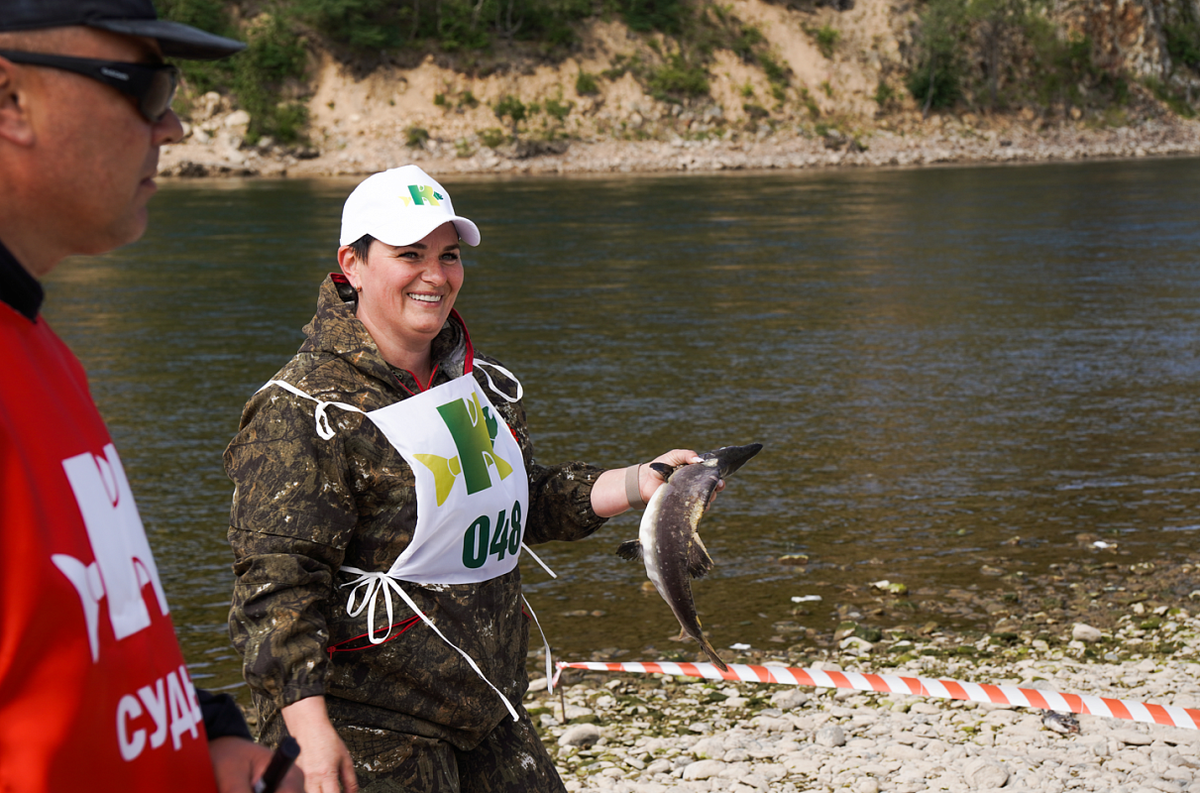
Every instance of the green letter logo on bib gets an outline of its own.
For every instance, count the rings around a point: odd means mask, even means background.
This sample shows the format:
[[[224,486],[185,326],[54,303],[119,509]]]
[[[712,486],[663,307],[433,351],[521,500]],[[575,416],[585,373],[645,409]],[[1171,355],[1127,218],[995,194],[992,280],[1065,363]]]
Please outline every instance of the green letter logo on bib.
[[[469,495],[491,488],[492,482],[489,467],[494,467],[502,481],[512,473],[513,467],[495,452],[493,443],[498,429],[498,422],[482,408],[476,395],[472,394],[467,400],[457,399],[437,407],[437,412],[442,418],[454,441],[458,453],[458,457],[448,458],[427,454],[413,455],[435,475],[438,506],[444,503],[458,475],[463,475]]]

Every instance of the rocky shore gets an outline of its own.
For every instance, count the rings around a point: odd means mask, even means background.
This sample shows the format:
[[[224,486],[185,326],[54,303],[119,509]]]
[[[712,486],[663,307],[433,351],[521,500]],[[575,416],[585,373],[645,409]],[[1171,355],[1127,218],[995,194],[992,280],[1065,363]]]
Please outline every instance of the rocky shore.
[[[1200,791],[1200,731],[1083,715],[1077,717],[1078,731],[1060,732],[1043,722],[1044,711],[930,698],[638,674],[564,670],[561,689],[548,696],[544,679],[535,681],[526,702],[570,790],[657,793],[661,791],[825,791],[913,793],[926,790],[1121,791],[1128,793]],[[1002,684],[1200,709],[1200,590],[1179,594],[1179,584],[1194,580],[1194,564],[1140,570],[1113,564],[1100,579],[1142,581],[1131,589],[1085,575],[1073,584],[1092,604],[1092,624],[1032,614],[1014,629],[974,634],[900,629],[876,631],[871,642],[849,630],[832,648],[794,645],[786,650],[745,652],[739,662]],[[659,660],[623,654],[620,660]]]
[[[701,124],[698,132],[667,132],[647,140],[595,137],[541,141],[532,139],[491,147],[472,140],[427,140],[408,146],[403,129],[374,129],[370,135],[353,136],[331,148],[277,146],[266,138],[254,147],[242,143],[249,117],[239,111],[223,116],[219,114],[188,128],[188,138],[180,144],[164,147],[160,164],[161,175],[185,177],[224,176],[307,177],[367,174],[415,161],[434,174],[529,174],[534,175],[688,171],[697,172],[844,167],[906,167],[944,164],[1057,162],[1099,159],[1200,155],[1200,121],[1165,117],[1144,119],[1125,126],[1104,127],[1070,122],[1045,127],[1032,119],[989,124],[971,116],[923,119],[914,112],[853,136],[831,129],[819,135],[808,127],[770,129],[764,125],[755,132],[707,129]]]

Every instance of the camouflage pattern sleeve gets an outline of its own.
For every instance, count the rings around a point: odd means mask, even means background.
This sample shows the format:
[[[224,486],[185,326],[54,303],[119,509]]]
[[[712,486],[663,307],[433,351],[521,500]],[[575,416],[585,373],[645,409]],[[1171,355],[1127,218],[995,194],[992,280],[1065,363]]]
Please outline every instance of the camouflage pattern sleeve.
[[[552,540],[575,541],[588,537],[608,521],[596,515],[591,506],[591,493],[595,480],[605,470],[580,462],[568,462],[554,466],[540,466],[535,463],[528,469],[530,481],[530,516],[527,522],[525,542],[532,545]]]
[[[525,542],[531,546],[553,540],[572,541],[583,539],[598,530],[608,519],[597,516],[591,506],[591,491],[597,477],[605,470],[582,462],[573,461],[553,466],[543,466],[536,462],[523,404],[519,401],[511,402],[493,394],[487,383],[481,383],[491,396],[493,402],[513,431],[522,450],[529,479],[530,513],[526,523]],[[517,391],[516,384],[502,374],[489,370],[494,385],[515,398]],[[477,358],[494,363],[494,359],[477,353]]]
[[[328,547],[296,541],[288,553],[278,553],[278,538],[231,528],[228,536],[237,558],[234,569],[236,576],[229,625],[233,645],[243,657],[243,673],[248,685],[258,694],[270,699],[278,709],[304,698],[324,694],[329,665],[326,651],[330,635],[321,606],[330,596],[334,564],[321,562],[320,557],[333,557],[337,553]]]
[[[329,665],[326,649],[329,633],[325,618],[325,604],[332,596],[333,574],[339,567],[355,524],[355,504],[345,477],[344,453],[338,438],[347,437],[361,420],[361,414],[339,411],[330,418],[341,428],[331,441],[322,440],[314,431],[314,404],[274,386],[252,397],[243,415],[242,428],[225,452],[226,471],[235,484],[229,539],[235,558],[235,584],[229,622],[232,641],[244,659],[244,671],[248,686],[280,707],[306,697],[323,694]]]

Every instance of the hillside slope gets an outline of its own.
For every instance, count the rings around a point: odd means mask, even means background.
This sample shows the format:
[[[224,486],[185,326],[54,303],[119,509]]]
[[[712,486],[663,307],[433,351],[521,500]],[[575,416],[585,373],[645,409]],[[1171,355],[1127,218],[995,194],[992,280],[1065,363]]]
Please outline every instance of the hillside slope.
[[[922,107],[906,87],[923,54],[922,8],[897,0],[860,0],[849,8],[794,6],[754,0],[736,0],[705,12],[716,41],[700,54],[684,40],[631,30],[619,19],[590,18],[576,27],[577,43],[565,57],[550,59],[529,46],[497,47],[486,61],[431,53],[414,65],[383,64],[367,72],[341,62],[310,38],[307,84],[301,90],[308,113],[307,143],[282,147],[267,137],[247,145],[248,114],[234,111],[229,99],[212,93],[192,101],[187,140],[164,153],[164,171],[181,175],[239,173],[304,175],[368,172],[410,161],[425,161],[436,171],[584,171],[801,167],[832,164],[905,164],[967,160],[1019,160],[1200,152],[1200,126],[1187,115],[1192,95],[1200,99],[1200,72],[1173,64],[1164,27],[1186,7],[1166,0],[1069,0],[1052,9],[1059,39],[1087,42],[1094,63],[1078,73],[1079,86],[1058,84],[1057,93],[1021,91],[1033,76],[1012,70],[991,82],[991,105],[983,88],[941,109]],[[1164,85],[1188,100],[1172,105]]]

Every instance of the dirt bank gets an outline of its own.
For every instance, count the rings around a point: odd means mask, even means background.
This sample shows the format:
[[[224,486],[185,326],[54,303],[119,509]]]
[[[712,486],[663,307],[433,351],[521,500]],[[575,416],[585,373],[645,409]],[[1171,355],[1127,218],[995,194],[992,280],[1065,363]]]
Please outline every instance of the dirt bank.
[[[1200,121],[1182,119],[1132,77],[1123,103],[1009,107],[1004,114],[981,116],[968,112],[923,115],[902,83],[916,12],[900,2],[851,3],[845,12],[827,6],[802,9],[755,0],[736,0],[723,11],[727,24],[754,31],[759,43],[751,59],[717,47],[705,67],[705,90],[681,96],[655,87],[654,76],[670,69],[673,42],[657,34],[635,34],[617,20],[596,19],[583,26],[570,56],[555,61],[518,48],[490,53],[488,63],[470,65],[433,53],[406,67],[388,62],[367,70],[342,63],[325,51],[312,51],[305,101],[309,120],[306,143],[282,146],[267,138],[247,143],[250,116],[213,92],[184,102],[187,138],[163,151],[162,173],[177,176],[261,175],[294,177],[363,174],[417,161],[433,173],[514,173],[547,174],[785,169],[839,166],[907,166],[942,163],[1055,161],[1100,158],[1200,154]],[[1141,36],[1116,65],[1134,76],[1154,64],[1153,36]]]

